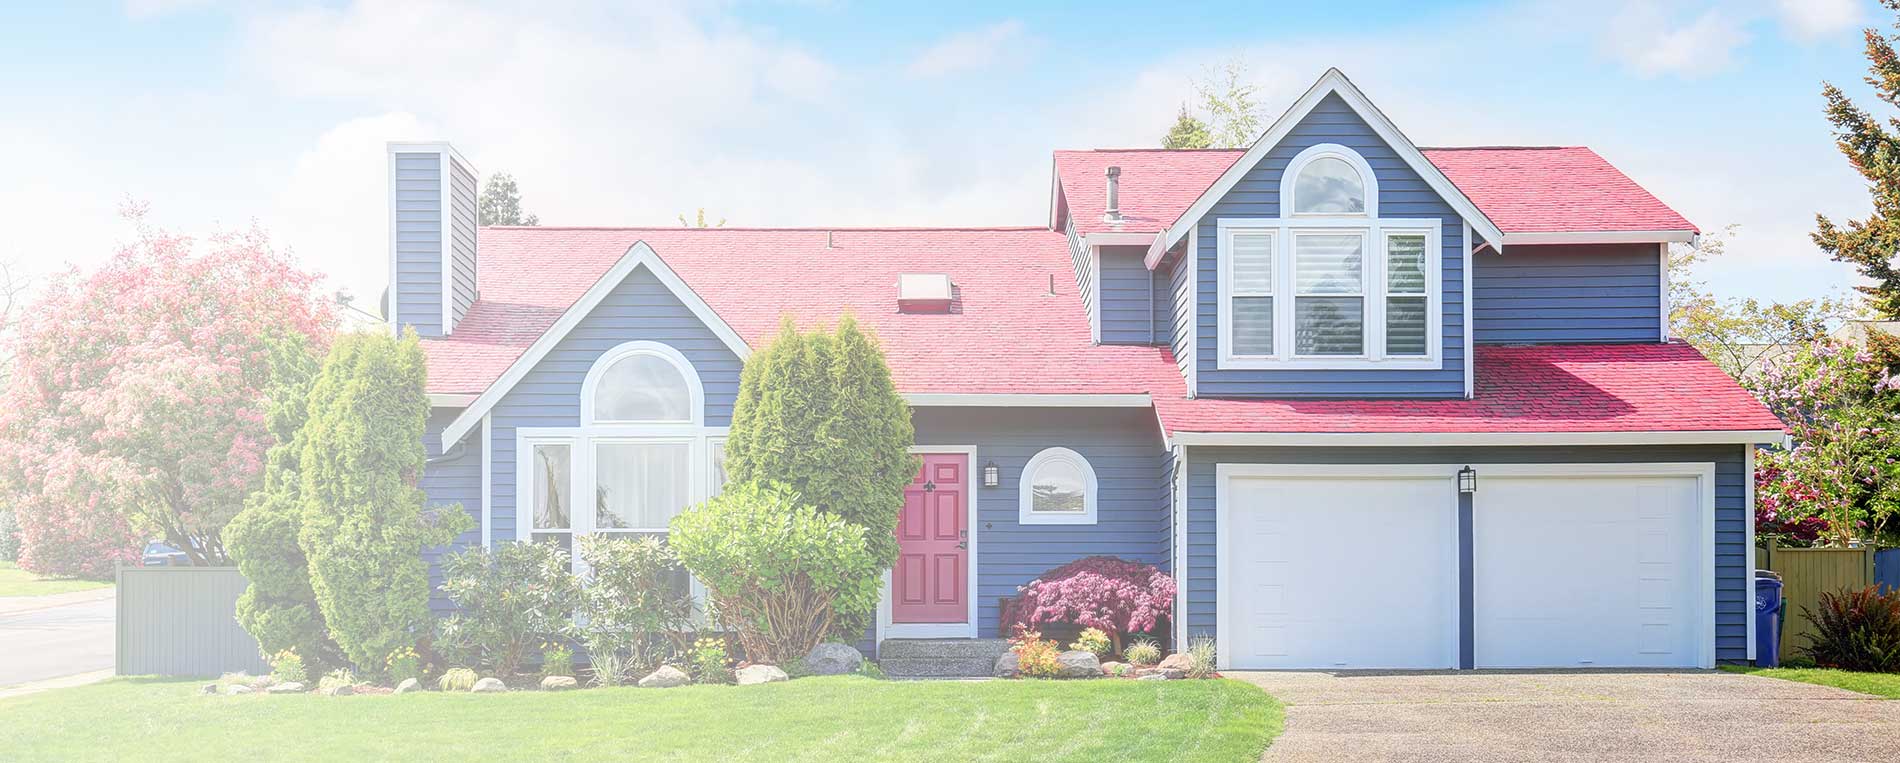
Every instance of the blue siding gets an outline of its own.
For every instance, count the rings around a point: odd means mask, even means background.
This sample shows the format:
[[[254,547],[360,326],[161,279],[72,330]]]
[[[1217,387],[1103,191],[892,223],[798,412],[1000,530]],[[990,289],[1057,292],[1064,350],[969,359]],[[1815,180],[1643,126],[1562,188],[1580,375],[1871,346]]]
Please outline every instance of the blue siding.
[[[395,175],[393,193],[396,271],[391,293],[397,321],[413,326],[422,337],[442,335],[442,222],[441,153],[397,153],[393,158]]]
[[[1647,447],[1601,447],[1429,448],[1403,449],[1365,448],[1192,448],[1189,453],[1188,584],[1188,626],[1191,634],[1212,636],[1215,629],[1216,601],[1215,467],[1217,463],[1409,463],[1450,464],[1454,463],[1709,462],[1716,463],[1716,592],[1716,660],[1725,662],[1746,660],[1746,621],[1752,601],[1746,559],[1745,536],[1750,515],[1745,507],[1743,446],[1651,446]]]
[[[1464,395],[1463,370],[1467,355],[1464,345],[1462,218],[1337,95],[1326,97],[1224,197],[1198,223],[1197,281],[1198,321],[1197,363],[1199,395],[1210,397],[1448,398]],[[1281,177],[1291,160],[1304,149],[1319,143],[1337,143],[1358,151],[1372,167],[1379,184],[1379,215],[1390,218],[1440,218],[1442,225],[1442,295],[1443,363],[1439,369],[1318,371],[1224,370],[1217,369],[1217,221],[1221,218],[1277,218]]]
[[[978,634],[986,637],[997,633],[999,598],[1015,595],[1017,587],[1054,567],[1090,555],[1110,555],[1155,564],[1164,562],[1167,516],[1162,475],[1165,453],[1152,413],[1144,409],[959,409],[923,408],[913,412],[918,446],[976,446],[978,467],[992,460],[1000,466],[999,487],[977,489]],[[1042,449],[1058,446],[1070,448],[1087,458],[1099,481],[1097,525],[1019,525],[1019,483],[1025,463]]]
[[[515,499],[516,429],[522,427],[571,427],[579,425],[581,384],[595,360],[608,349],[628,341],[642,340],[659,341],[680,350],[692,363],[705,388],[705,421],[708,426],[728,426],[737,391],[741,360],[649,271],[640,267],[621,284],[495,405],[491,412],[494,481],[491,487],[492,540],[515,539]]]
[[[435,590],[441,581],[438,560],[445,552],[480,544],[479,525],[482,513],[480,435],[479,428],[469,435],[464,446],[457,450],[451,449],[451,458],[442,459],[441,431],[461,413],[461,409],[437,408],[431,411],[424,437],[426,455],[430,460],[418,484],[427,497],[427,504],[431,507],[459,503],[475,522],[476,529],[458,536],[453,549],[435,548],[425,550],[423,556],[429,567],[432,609],[443,612],[450,608],[449,602]]]
[[[1156,302],[1160,301],[1154,291],[1153,277],[1144,264],[1146,247],[1110,246],[1099,248],[1100,286],[1100,341],[1105,344],[1153,344],[1159,335],[1154,319]]]
[[[450,158],[451,191],[449,195],[451,230],[451,282],[448,292],[452,300],[451,309],[451,320],[459,323],[477,297],[477,256],[478,200],[477,181],[472,169]]]
[[[1504,255],[1489,250],[1473,258],[1473,324],[1475,341],[1482,343],[1650,342],[1660,341],[1661,305],[1661,256],[1656,243],[1576,246],[1508,246]]]
[[[1153,333],[1151,343],[1165,346],[1171,343],[1173,335],[1173,312],[1172,273],[1169,267],[1162,265],[1149,272],[1150,288],[1154,296],[1152,306]]]

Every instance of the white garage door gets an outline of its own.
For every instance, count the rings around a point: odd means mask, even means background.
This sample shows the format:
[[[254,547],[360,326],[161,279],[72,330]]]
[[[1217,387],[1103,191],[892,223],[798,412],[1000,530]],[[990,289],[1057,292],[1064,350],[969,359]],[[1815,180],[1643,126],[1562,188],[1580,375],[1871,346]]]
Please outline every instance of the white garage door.
[[[1448,668],[1456,665],[1457,627],[1455,613],[1457,585],[1455,482],[1443,468],[1401,468],[1402,475],[1351,474],[1324,467],[1300,467],[1308,475],[1270,474],[1259,468],[1241,467],[1221,476],[1220,517],[1222,531],[1219,646],[1223,663],[1234,668]]]
[[[1476,667],[1691,667],[1708,665],[1704,566],[1714,566],[1704,552],[1713,528],[1705,528],[1699,478],[1692,476],[1502,476],[1482,472],[1474,501],[1474,638]]]

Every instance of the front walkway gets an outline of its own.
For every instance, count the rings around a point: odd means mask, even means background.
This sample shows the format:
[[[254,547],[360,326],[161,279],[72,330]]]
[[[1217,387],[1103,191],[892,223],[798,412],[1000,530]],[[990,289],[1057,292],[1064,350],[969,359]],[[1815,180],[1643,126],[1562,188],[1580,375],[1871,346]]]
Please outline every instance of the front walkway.
[[[1272,744],[1264,761],[1781,761],[1900,761],[1900,703],[1832,688],[1745,675],[1702,671],[1664,672],[1622,671],[1560,672],[1468,671],[1464,672],[1229,672],[1224,675],[1257,684],[1287,704],[1285,733]]]

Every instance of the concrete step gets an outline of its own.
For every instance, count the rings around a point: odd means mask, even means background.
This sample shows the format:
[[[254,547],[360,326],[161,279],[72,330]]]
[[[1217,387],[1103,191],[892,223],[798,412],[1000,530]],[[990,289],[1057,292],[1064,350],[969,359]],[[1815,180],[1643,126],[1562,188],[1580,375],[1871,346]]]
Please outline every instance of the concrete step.
[[[918,678],[976,678],[992,676],[995,658],[884,658],[877,663],[887,677],[895,679]]]
[[[994,660],[1009,648],[1007,641],[1000,639],[886,639],[878,644],[878,655],[880,662],[885,659],[948,659],[961,658]]]

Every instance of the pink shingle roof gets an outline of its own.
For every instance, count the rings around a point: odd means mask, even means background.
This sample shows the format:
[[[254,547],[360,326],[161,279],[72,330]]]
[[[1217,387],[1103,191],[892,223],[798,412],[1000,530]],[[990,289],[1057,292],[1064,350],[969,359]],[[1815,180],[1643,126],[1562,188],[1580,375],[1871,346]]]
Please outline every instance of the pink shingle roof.
[[[1281,432],[1304,433],[1359,432],[1394,433],[1417,432],[1442,433],[1738,431],[1782,430],[1782,424],[1748,392],[1690,345],[1676,341],[1663,344],[1486,346],[1476,348],[1475,398],[1467,400],[1260,400],[1155,398],[1156,409],[1169,432]]]
[[[1504,233],[1697,230],[1694,225],[1586,147],[1477,147],[1473,148],[1428,148],[1421,151]],[[1055,152],[1055,164],[1061,191],[1080,234],[1104,231],[1158,232],[1172,225],[1245,151],[1236,150],[1109,149]],[[1121,166],[1120,197],[1125,222],[1118,227],[1102,221],[1106,168],[1110,166]]]

